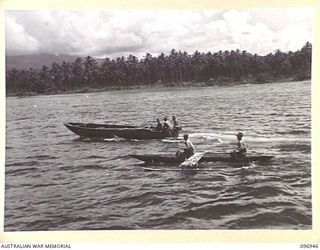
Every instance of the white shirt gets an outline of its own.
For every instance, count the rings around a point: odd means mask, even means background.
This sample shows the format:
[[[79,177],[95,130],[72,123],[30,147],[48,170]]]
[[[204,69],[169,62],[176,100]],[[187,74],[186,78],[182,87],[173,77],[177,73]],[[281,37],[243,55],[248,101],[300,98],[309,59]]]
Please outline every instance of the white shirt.
[[[194,146],[190,139],[187,139],[185,142],[187,148],[192,149],[192,154],[195,150]]]

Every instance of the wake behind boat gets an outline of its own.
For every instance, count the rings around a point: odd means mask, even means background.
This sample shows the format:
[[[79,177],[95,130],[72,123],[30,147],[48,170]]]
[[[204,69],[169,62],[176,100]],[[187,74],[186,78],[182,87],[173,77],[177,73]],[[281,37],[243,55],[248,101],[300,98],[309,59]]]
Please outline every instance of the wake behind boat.
[[[146,126],[142,127],[129,125],[120,125],[106,124],[84,123],[64,123],[65,126],[71,131],[81,137],[94,138],[112,138],[115,136],[122,138],[129,139],[163,139],[169,137],[173,137],[177,136],[177,131],[173,134],[166,131],[156,131],[154,126]]]
[[[240,158],[236,158],[232,157],[229,153],[221,154],[208,152],[204,154],[202,158],[199,160],[199,164],[201,162],[246,162],[261,161],[259,162],[267,161],[273,158],[275,156],[269,155],[247,155],[244,157]],[[161,164],[161,163],[169,165],[176,165],[181,163],[175,154],[131,154],[130,156],[146,163],[147,164]]]

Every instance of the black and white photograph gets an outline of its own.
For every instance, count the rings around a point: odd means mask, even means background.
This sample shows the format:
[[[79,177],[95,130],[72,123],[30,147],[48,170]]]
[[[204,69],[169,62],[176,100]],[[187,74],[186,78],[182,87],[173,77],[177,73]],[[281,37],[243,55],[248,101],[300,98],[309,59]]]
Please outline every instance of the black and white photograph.
[[[110,9],[92,10],[52,9],[5,10],[5,117],[4,232],[125,230],[312,230],[314,217],[311,182],[311,122],[312,58],[314,9],[310,7],[274,7],[270,8],[190,9]]]

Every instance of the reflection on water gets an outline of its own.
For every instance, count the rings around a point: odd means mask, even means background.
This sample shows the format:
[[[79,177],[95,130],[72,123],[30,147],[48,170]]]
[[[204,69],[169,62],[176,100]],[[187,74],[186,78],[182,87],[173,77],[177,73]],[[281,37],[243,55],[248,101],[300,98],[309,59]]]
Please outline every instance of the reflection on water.
[[[5,193],[5,231],[43,230],[173,229],[311,229],[311,181],[310,136],[311,124],[310,109],[311,103],[310,82],[300,83],[279,83],[243,86],[153,90],[141,91],[119,91],[100,93],[81,94],[22,98],[7,98]],[[175,115],[199,151],[228,152],[234,143],[236,131],[243,131],[249,152],[275,155],[275,159],[268,163],[254,163],[247,166],[227,163],[208,163],[201,167],[211,170],[189,174],[179,171],[144,172],[138,161],[126,155],[137,153],[154,153],[175,152],[181,143],[181,136],[177,139],[138,141],[129,141],[118,138],[98,141],[81,140],[63,126],[63,122],[88,122],[144,125],[155,124],[155,119]],[[162,166],[167,169],[173,166]]]

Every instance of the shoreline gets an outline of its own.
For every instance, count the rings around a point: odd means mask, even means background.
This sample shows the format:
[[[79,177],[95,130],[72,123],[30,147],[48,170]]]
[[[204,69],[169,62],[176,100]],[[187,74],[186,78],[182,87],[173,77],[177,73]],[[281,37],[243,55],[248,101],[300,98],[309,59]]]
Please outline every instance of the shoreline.
[[[311,81],[311,79],[298,80],[293,77],[290,77],[278,79],[272,79],[266,80],[262,82],[257,82],[255,79],[247,77],[236,81],[228,77],[218,79],[214,79],[204,82],[171,82],[169,83],[161,82],[148,85],[137,85],[119,86],[115,86],[103,88],[84,88],[75,90],[59,91],[52,93],[35,93],[29,92],[22,94],[16,93],[12,93],[6,94],[6,97],[21,97],[44,96],[60,95],[77,94],[91,93],[102,92],[107,92],[125,90],[138,90],[159,89],[176,88],[207,87],[227,87],[240,85],[253,84],[257,85],[269,83],[297,82]]]

